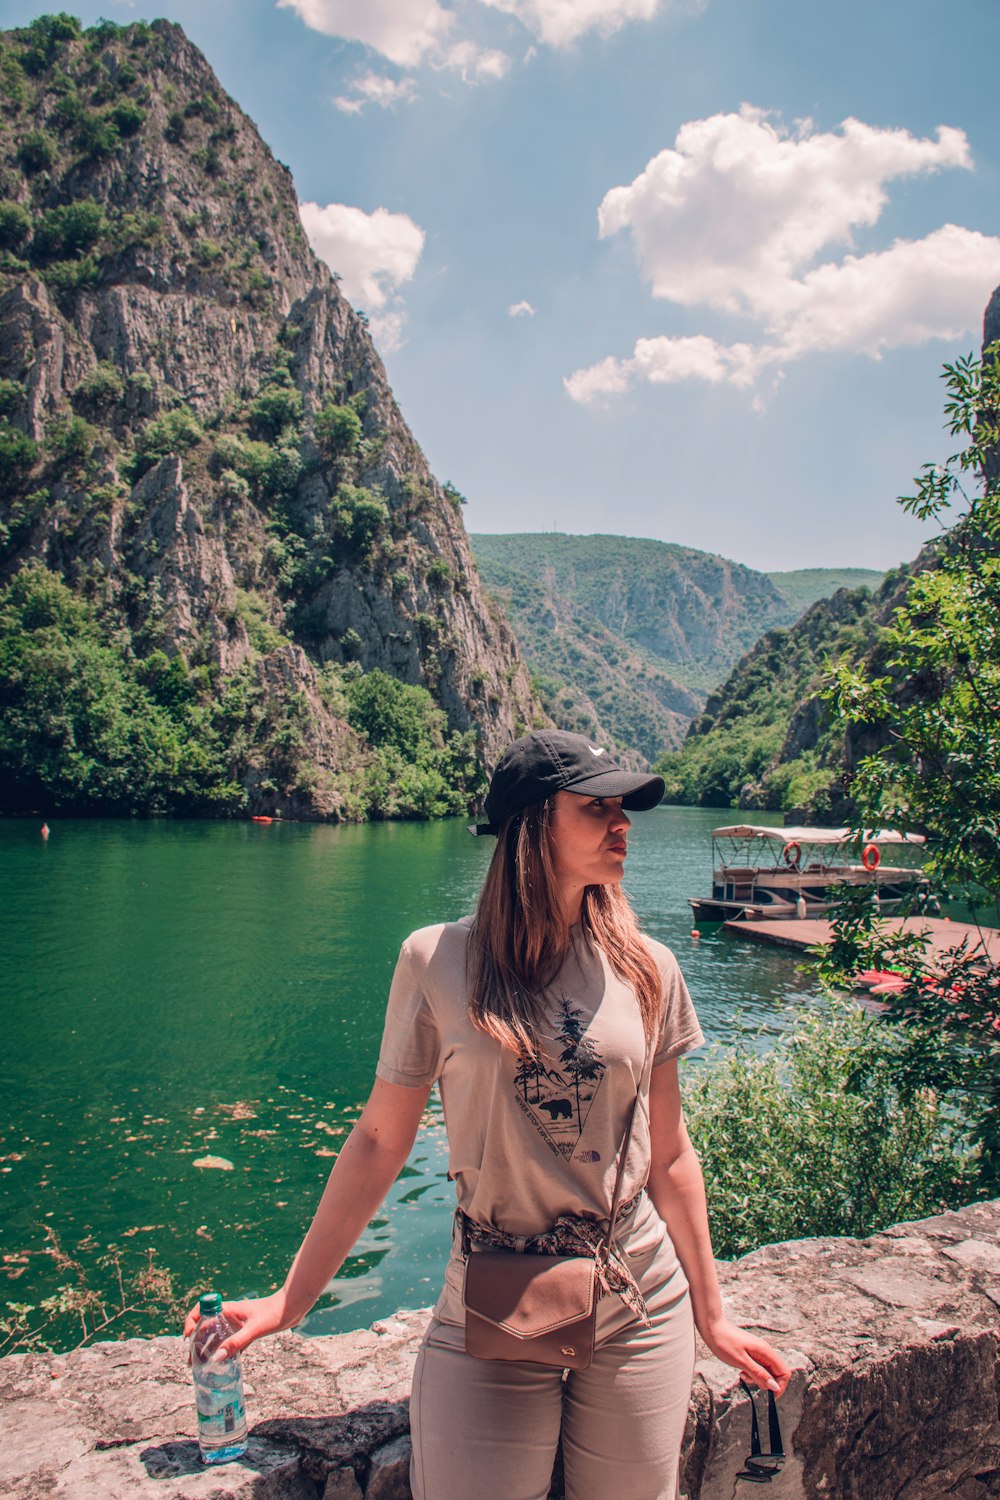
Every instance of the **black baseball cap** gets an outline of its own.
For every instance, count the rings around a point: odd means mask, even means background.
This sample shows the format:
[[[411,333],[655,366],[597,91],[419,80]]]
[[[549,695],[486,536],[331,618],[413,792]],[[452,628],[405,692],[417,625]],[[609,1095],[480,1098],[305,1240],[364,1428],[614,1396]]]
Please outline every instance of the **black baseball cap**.
[[[666,787],[660,776],[626,771],[617,765],[606,750],[582,735],[558,730],[539,730],[517,739],[505,752],[493,774],[484,807],[489,822],[469,827],[471,833],[495,835],[507,819],[528,805],[546,799],[561,790],[591,797],[621,797],[624,809],[631,811],[649,810],[661,801]]]

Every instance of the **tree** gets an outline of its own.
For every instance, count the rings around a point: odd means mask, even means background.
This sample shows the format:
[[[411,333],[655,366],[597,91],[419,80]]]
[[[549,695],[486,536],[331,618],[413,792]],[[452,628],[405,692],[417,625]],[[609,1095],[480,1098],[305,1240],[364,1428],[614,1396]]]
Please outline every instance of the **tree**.
[[[582,1012],[563,997],[560,1003],[560,1028],[556,1038],[566,1044],[559,1058],[559,1062],[572,1081],[575,1093],[576,1115],[578,1132],[583,1130],[580,1087],[583,1082],[598,1083],[606,1070],[592,1041],[587,1035],[582,1023]]]
[[[969,356],[945,367],[947,428],[965,444],[942,465],[926,464],[916,482],[916,492],[899,501],[907,512],[938,523],[942,533],[925,556],[879,648],[878,663],[841,661],[826,692],[829,704],[850,733],[871,737],[878,746],[859,762],[850,787],[859,828],[890,826],[922,829],[928,837],[928,877],[970,907],[976,920],[997,924],[1000,910],[1000,481],[996,458],[1000,443],[1000,346],[992,345],[981,361]],[[978,1147],[983,1191],[1000,1191],[1000,975],[996,962],[973,945],[956,947],[934,962],[919,936],[889,933],[869,903],[847,902],[836,919],[826,973],[833,980],[869,967],[899,969],[902,983],[890,1009],[910,1029],[910,1063],[934,1089],[947,1089],[969,1115]]]

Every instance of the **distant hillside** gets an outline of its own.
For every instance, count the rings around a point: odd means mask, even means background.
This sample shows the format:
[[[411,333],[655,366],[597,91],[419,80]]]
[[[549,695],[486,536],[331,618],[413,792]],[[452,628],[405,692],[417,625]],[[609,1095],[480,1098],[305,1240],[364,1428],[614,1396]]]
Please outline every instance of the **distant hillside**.
[[[854,590],[863,586],[876,592],[886,575],[882,572],[860,568],[843,568],[837,569],[812,568],[783,572],[770,572],[766,575],[789,605],[799,614],[821,599],[829,598],[840,589]]]
[[[470,539],[483,582],[503,605],[534,676],[546,711],[562,726],[610,740],[648,760],[681,743],[691,718],[700,712],[707,694],[767,629],[793,621],[827,581],[832,589],[844,576],[878,580],[880,575],[861,570],[817,570],[769,576],[715,555],[657,541],[607,535],[585,536],[542,534],[473,535]]]
[[[817,600],[791,628],[769,630],[737,664],[723,685],[707,699],[704,712],[694,722],[681,752],[664,755],[656,766],[667,781],[667,800],[683,804],[751,809],[805,808],[820,820],[845,816],[846,808],[835,783],[855,754],[828,725],[824,705],[816,694],[828,664],[846,653],[855,659],[878,652],[881,629],[905,591],[912,569],[901,568],[885,576],[877,594],[865,588],[838,591],[832,598]],[[928,565],[924,558],[912,566]]]

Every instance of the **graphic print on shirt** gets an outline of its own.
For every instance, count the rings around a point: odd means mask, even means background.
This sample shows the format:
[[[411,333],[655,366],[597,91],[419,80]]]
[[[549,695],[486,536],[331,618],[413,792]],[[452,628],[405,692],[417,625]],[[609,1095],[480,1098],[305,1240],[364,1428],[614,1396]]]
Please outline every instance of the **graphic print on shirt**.
[[[580,1139],[593,1101],[607,1068],[584,1027],[582,1012],[563,997],[559,1004],[551,1059],[525,1059],[520,1065],[514,1078],[518,1102],[552,1150],[563,1157],[571,1157]],[[583,1152],[576,1159],[594,1162],[601,1160],[597,1152]]]

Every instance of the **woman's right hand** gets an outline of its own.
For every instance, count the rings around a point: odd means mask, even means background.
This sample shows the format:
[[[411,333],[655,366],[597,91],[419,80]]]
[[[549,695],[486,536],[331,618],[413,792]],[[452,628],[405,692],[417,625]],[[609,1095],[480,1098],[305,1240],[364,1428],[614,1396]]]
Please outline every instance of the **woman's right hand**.
[[[298,1319],[288,1311],[284,1289],[266,1297],[223,1303],[222,1312],[235,1329],[212,1354],[212,1361],[233,1357],[257,1339],[293,1326]],[[187,1315],[183,1332],[186,1339],[192,1335],[200,1320],[200,1312],[197,1304]]]

